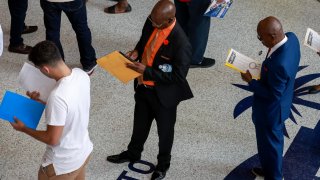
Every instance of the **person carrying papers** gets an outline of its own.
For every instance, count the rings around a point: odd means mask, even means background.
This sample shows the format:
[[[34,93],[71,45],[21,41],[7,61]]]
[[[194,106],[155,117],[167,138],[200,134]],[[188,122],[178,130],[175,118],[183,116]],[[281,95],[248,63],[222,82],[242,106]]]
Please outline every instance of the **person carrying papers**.
[[[89,137],[88,128],[90,104],[90,78],[84,71],[78,68],[71,69],[66,65],[61,57],[59,50],[52,41],[43,41],[34,46],[29,55],[29,60],[46,76],[57,81],[55,86],[45,103],[39,99],[40,93],[36,92],[28,92],[28,96],[32,99],[46,104],[45,117],[47,126],[46,130],[34,130],[26,127],[23,122],[16,118],[14,123],[11,123],[14,129],[25,133],[47,145],[38,174],[38,180],[61,179],[85,179],[85,169],[91,153],[93,149],[93,145]]]
[[[134,96],[135,101],[134,114],[134,125],[131,140],[126,151],[113,155],[107,157],[107,161],[114,163],[134,162],[140,159],[142,154],[144,145],[147,139],[154,119],[156,121],[159,139],[159,149],[157,157],[158,161],[155,170],[151,176],[151,180],[159,180],[164,178],[170,166],[171,160],[171,152],[174,140],[174,130],[177,114],[177,107],[181,101],[189,99],[193,97],[192,93],[186,78],[189,69],[191,58],[191,46],[186,36],[175,18],[175,7],[172,2],[163,0],[157,2],[147,19],[143,28],[141,37],[134,49],[127,54],[129,58],[137,62],[127,64],[127,67],[143,75],[135,79],[134,84],[135,95]]]
[[[253,80],[249,71],[241,74],[242,79],[248,83],[250,89],[253,93],[252,118],[255,128],[259,159],[262,167],[256,167],[252,169],[252,173],[258,176],[264,176],[265,179],[270,180],[282,180],[283,178],[282,166],[283,158],[282,159],[284,142],[283,132],[284,122],[289,116],[293,98],[295,78],[298,70],[301,55],[300,52],[300,45],[296,35],[291,32],[284,33],[281,23],[277,18],[270,16],[260,21],[257,27],[257,37],[261,42],[265,46],[269,49],[266,59],[262,62],[261,75],[259,80]]]

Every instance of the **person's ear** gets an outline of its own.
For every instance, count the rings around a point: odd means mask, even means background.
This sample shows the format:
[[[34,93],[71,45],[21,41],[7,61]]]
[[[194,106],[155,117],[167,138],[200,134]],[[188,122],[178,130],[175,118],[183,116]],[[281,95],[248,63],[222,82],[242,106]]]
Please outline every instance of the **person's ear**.
[[[50,68],[44,65],[44,67],[43,65],[40,69],[43,73],[48,74],[50,73]]]
[[[169,18],[168,21],[170,23],[174,21],[174,18]]]

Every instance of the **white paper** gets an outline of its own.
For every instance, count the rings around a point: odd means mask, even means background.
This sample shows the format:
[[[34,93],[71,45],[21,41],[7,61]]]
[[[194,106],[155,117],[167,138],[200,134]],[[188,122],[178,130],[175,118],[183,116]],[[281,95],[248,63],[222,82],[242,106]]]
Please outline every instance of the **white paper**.
[[[43,74],[40,71],[40,70],[31,65],[25,62],[19,74],[19,84],[27,91],[36,91],[40,93],[40,99],[45,102],[47,101],[48,97],[55,86],[56,82],[56,81],[52,79],[47,77]]]
[[[320,50],[320,35],[315,31],[310,28],[308,28],[307,31],[304,42],[304,46],[305,45],[314,50],[317,52],[319,52]]]
[[[3,32],[0,24],[0,57],[2,55],[3,49]]]
[[[248,69],[254,79],[260,79],[261,65],[261,63],[250,58],[232,49],[230,49],[225,65],[240,72],[245,73]]]

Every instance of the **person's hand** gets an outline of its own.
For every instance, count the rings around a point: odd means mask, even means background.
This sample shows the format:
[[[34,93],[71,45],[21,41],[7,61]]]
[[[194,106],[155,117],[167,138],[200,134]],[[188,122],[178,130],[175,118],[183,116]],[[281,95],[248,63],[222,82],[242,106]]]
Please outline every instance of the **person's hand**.
[[[139,55],[137,50],[133,50],[126,53],[126,55],[127,57],[134,61],[138,58]]]
[[[14,117],[14,121],[16,121],[14,123],[10,122],[10,123],[15,130],[23,132],[25,128],[25,124],[16,117]]]
[[[241,76],[244,81],[248,83],[252,80],[252,76],[248,70],[247,69],[246,73],[241,73]]]
[[[146,66],[139,62],[135,62],[131,63],[127,63],[127,67],[141,74],[143,74],[145,70]]]
[[[27,91],[26,95],[32,99],[39,102],[43,104],[47,104],[45,102],[40,99],[40,93],[36,91],[31,92]]]

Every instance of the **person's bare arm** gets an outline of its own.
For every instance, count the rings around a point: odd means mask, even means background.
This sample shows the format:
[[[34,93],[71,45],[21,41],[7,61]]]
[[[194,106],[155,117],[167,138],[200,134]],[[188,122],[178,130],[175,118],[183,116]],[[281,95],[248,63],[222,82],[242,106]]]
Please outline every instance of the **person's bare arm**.
[[[18,119],[19,118],[14,117],[15,123],[11,123],[12,127],[16,130],[22,132],[23,132],[40,141],[48,145],[52,145],[53,146],[58,144],[60,140],[63,130],[64,126],[55,126],[47,125],[47,130],[45,131],[40,131],[31,129],[25,126],[23,122]]]

